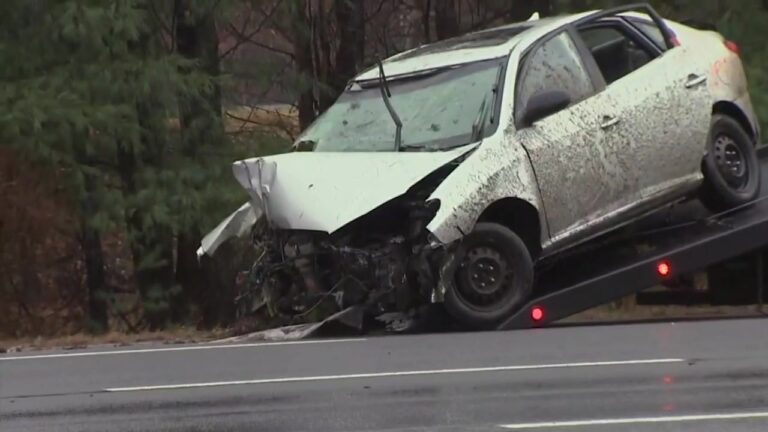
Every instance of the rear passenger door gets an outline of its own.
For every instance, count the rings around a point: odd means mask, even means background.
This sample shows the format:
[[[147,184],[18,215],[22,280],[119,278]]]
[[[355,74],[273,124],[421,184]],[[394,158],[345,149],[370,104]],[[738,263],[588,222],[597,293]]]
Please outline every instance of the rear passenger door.
[[[581,26],[578,30],[606,82],[605,95],[618,114],[603,125],[615,132],[604,143],[603,152],[617,170],[629,170],[639,183],[635,186],[640,192],[640,201],[628,196],[624,203],[627,209],[641,210],[651,208],[675,194],[683,194],[700,179],[700,164],[704,151],[709,121],[708,96],[705,71],[700,71],[690,47],[679,46],[667,49],[647,34],[655,25],[652,21],[644,22],[647,27],[642,30],[625,18],[614,16]]]

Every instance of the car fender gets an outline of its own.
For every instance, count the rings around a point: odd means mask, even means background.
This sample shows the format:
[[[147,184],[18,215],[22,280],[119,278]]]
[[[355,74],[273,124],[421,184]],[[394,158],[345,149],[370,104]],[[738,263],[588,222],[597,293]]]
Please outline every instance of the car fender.
[[[504,138],[494,141],[487,140],[436,188],[429,199],[438,199],[441,205],[435,216],[426,228],[443,244],[448,244],[458,240],[472,230],[485,209],[495,202],[505,198],[516,198],[524,200],[534,206],[539,214],[543,235],[548,232],[534,171],[523,147],[511,139],[508,133]]]
[[[749,122],[754,136],[759,136],[759,123],[748,90],[748,83],[742,62],[738,56],[729,52],[711,65],[708,83],[708,89],[710,93],[712,106],[721,103],[726,103],[735,105],[744,115]]]
[[[735,105],[744,115],[749,122],[754,136],[759,138],[760,134],[759,121],[750,98],[748,82],[743,62],[739,55],[729,50],[725,45],[726,39],[721,35],[715,32],[691,30],[682,28],[677,30],[684,33],[690,42],[701,48],[699,49],[700,57],[705,61],[709,62],[707,85],[711,106],[724,103]]]

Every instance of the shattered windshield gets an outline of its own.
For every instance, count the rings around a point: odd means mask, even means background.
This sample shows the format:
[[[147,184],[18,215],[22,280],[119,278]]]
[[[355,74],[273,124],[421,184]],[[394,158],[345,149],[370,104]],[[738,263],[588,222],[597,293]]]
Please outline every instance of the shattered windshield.
[[[392,105],[403,122],[401,149],[431,151],[443,150],[470,143],[493,132],[496,107],[501,95],[494,95],[506,58],[498,58],[490,60],[443,68],[405,77],[388,77]],[[339,98],[336,103],[312,124],[298,140],[315,142],[315,151],[328,152],[353,152],[394,151],[396,126],[388,111],[379,88],[379,84],[377,80],[353,84]],[[479,126],[483,133],[478,135],[472,133]]]

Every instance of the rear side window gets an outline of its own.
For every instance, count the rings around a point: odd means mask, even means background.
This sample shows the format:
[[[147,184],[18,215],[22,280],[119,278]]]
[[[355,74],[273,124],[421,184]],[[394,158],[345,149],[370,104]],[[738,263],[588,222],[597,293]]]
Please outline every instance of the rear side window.
[[[517,114],[521,114],[522,109],[530,98],[539,91],[548,90],[562,90],[569,93],[573,104],[577,103],[594,94],[595,90],[588,72],[571,37],[567,33],[563,32],[541,45],[526,57],[522,75],[518,77]]]

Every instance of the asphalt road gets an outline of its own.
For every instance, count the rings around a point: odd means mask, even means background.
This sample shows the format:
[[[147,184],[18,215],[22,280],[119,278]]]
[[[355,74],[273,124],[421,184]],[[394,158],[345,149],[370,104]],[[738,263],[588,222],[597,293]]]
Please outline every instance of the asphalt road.
[[[4,431],[396,431],[640,431],[768,431],[768,320],[719,321],[589,327],[566,327],[510,332],[387,337],[320,341],[289,344],[251,344],[212,346],[149,346],[101,351],[41,352],[0,356],[0,429]]]

